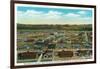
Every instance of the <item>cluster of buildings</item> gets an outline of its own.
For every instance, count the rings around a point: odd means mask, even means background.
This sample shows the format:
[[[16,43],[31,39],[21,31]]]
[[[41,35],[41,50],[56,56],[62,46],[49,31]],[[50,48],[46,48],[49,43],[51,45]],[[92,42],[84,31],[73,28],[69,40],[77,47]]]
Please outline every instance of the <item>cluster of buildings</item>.
[[[91,57],[92,53],[92,32],[90,31],[44,31],[46,32],[40,31],[36,32],[36,31],[34,32],[18,32],[17,35],[18,39],[17,37],[17,44],[18,58],[19,60],[26,59],[33,59],[37,61],[37,62],[44,61],[51,61],[60,60],[60,58],[64,59],[69,58],[78,57],[78,59],[80,59],[79,57],[83,56],[86,57]]]

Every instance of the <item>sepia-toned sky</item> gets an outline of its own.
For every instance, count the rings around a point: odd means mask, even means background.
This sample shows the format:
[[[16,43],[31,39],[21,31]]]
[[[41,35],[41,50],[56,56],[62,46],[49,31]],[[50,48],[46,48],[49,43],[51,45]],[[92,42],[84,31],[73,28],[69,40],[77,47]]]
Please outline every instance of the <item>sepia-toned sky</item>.
[[[17,23],[24,24],[92,24],[92,21],[93,13],[92,9],[74,9],[70,8],[72,9],[68,8],[57,8],[47,7],[43,7],[39,6],[41,7],[38,7],[34,6],[36,7],[32,6],[33,7],[29,6],[16,6],[17,8]]]

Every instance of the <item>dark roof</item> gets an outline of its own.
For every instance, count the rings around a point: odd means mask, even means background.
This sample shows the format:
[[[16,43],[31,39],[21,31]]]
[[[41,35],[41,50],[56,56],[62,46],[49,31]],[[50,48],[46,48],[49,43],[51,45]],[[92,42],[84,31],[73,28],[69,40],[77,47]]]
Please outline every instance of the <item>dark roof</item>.
[[[65,57],[72,57],[73,55],[73,51],[60,51],[62,52],[58,52],[58,56],[62,58]]]

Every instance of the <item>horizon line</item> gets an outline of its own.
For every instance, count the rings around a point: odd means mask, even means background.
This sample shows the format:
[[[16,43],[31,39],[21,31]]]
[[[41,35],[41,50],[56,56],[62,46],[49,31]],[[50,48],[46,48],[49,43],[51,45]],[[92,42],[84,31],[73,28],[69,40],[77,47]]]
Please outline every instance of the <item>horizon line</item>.
[[[19,24],[30,25],[93,25],[91,24],[30,24],[20,23],[16,23]]]

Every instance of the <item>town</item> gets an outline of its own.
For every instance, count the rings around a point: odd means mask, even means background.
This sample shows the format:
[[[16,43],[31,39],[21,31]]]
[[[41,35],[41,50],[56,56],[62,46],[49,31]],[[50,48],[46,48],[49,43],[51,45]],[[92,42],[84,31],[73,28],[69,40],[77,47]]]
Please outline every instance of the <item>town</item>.
[[[21,29],[17,31],[17,60],[18,58],[17,62],[19,63],[28,62],[37,62],[54,61],[62,61],[84,59],[91,59],[92,57],[92,31],[90,30],[83,30],[81,31],[79,30],[75,31],[77,30],[73,30],[69,31],[71,30],[61,29],[62,30],[54,29],[34,29],[36,30],[32,29],[31,30],[29,29]]]

